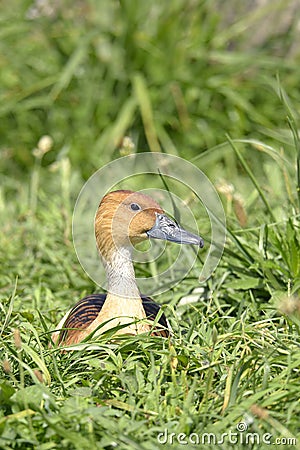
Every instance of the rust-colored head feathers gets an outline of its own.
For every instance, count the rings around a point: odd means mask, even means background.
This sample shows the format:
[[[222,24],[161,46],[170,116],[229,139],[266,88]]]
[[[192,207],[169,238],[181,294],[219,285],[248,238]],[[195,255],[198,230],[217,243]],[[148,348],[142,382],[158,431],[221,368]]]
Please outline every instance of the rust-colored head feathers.
[[[103,258],[109,258],[110,254],[121,247],[128,247],[148,238],[147,232],[155,225],[157,214],[163,214],[164,212],[157,202],[147,195],[141,193],[128,190],[121,190],[108,193],[102,200],[95,217],[95,232],[98,248]]]

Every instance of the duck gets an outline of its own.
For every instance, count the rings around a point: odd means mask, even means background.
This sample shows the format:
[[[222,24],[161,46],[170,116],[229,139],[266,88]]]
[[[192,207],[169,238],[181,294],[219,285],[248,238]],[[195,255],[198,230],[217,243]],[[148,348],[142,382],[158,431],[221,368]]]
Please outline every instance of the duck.
[[[68,346],[80,343],[91,335],[99,335],[110,329],[116,329],[114,334],[137,335],[145,332],[155,336],[168,337],[171,333],[165,314],[161,311],[161,307],[151,298],[140,293],[136,280],[132,257],[134,246],[140,242],[150,239],[158,239],[180,244],[191,244],[203,248],[204,240],[199,236],[182,228],[179,224],[168,216],[157,202],[150,196],[139,191],[123,190],[117,190],[108,193],[103,197],[96,212],[94,224],[96,244],[105,269],[107,282],[107,292],[87,296],[78,301],[65,315],[59,323],[52,335],[52,341],[55,345]]]

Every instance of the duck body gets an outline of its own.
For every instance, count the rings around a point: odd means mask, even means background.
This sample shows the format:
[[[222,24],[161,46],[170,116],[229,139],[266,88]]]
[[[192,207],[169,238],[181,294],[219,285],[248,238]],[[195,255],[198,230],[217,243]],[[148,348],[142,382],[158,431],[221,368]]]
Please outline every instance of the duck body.
[[[58,343],[63,343],[66,345],[75,344],[83,340],[93,332],[100,326],[99,331],[103,332],[108,329],[112,328],[115,326],[122,325],[125,327],[119,330],[121,333],[134,334],[150,331],[151,326],[160,310],[160,306],[149,297],[142,295],[141,298],[143,319],[147,319],[147,323],[142,327],[138,327],[138,323],[132,324],[132,317],[139,317],[137,316],[128,316],[128,307],[127,302],[123,302],[125,308],[116,311],[115,304],[111,307],[110,302],[106,303],[107,293],[101,293],[99,294],[93,294],[86,297],[77,302],[71,310],[67,314],[63,321],[63,325],[64,329],[59,333]],[[169,332],[167,320],[165,314],[161,313],[156,325],[152,331],[152,335],[160,335],[164,337],[169,337]],[[109,312],[104,308],[105,302]],[[122,324],[120,318],[125,322]],[[108,319],[109,315],[113,318]],[[101,320],[104,315],[104,321]],[[119,309],[119,302],[117,307]],[[106,324],[101,326],[104,322]]]
[[[181,228],[167,216],[157,202],[147,195],[137,192],[122,190],[108,193],[101,201],[95,217],[95,235],[98,249],[106,271],[107,283],[107,294],[94,294],[81,299],[62,319],[52,337],[53,342],[62,345],[70,345],[80,342],[92,333],[97,334],[103,333],[109,329],[120,326],[114,334],[130,334],[134,335],[147,332],[165,337],[169,335],[168,325],[165,315],[160,312],[160,306],[150,298],[140,294],[136,281],[132,259],[132,252],[135,244],[149,238],[168,240],[179,243],[193,244],[203,247],[203,239]],[[155,320],[159,313],[158,320]]]

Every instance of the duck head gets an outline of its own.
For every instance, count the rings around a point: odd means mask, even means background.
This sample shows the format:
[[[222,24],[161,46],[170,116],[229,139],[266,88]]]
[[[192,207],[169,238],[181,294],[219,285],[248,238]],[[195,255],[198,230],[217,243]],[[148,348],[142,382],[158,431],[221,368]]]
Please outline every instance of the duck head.
[[[100,253],[104,259],[108,258],[110,253],[121,247],[129,247],[149,238],[166,240],[181,244],[194,244],[203,247],[204,243],[201,237],[183,229],[174,221],[165,214],[163,210],[157,202],[149,196],[141,193],[127,190],[117,190],[109,193],[103,197],[96,214],[95,221],[95,232],[97,244]]]

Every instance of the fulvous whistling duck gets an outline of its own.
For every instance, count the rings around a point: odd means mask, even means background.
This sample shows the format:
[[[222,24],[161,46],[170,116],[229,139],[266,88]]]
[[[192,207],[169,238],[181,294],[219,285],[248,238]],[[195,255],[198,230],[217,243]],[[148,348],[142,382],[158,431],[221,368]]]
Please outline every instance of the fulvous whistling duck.
[[[53,341],[61,345],[69,345],[78,343],[94,332],[98,334],[120,325],[124,326],[115,333],[134,335],[152,330],[152,334],[167,337],[169,334],[167,321],[165,315],[161,314],[153,330],[152,324],[161,308],[150,298],[140,294],[136,281],[132,259],[132,247],[137,243],[150,238],[166,240],[182,244],[192,244],[203,247],[204,243],[202,238],[183,229],[166,215],[157,202],[147,195],[127,190],[118,190],[105,195],[98,208],[95,218],[95,233],[97,245],[106,271],[107,281],[107,294],[94,294],[81,299],[62,319],[52,337]]]

